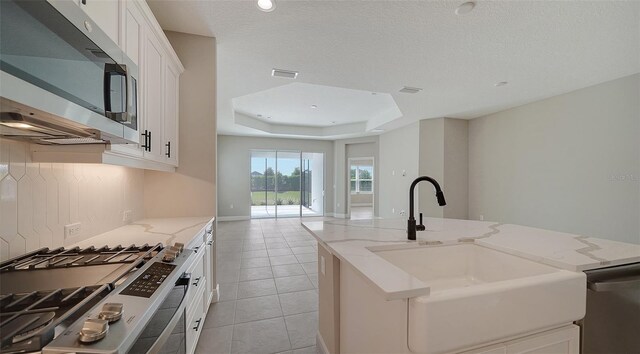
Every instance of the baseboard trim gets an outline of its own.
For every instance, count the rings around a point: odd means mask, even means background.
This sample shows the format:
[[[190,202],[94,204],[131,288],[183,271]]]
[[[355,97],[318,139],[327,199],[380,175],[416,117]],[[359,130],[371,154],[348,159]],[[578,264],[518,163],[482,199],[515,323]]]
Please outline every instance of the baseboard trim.
[[[338,218],[346,219],[348,216],[348,214],[334,213],[333,212],[333,217]]]
[[[316,345],[318,349],[319,349],[321,354],[330,354],[330,353],[319,331],[317,332],[316,341]]]
[[[251,219],[250,216],[219,216],[217,217],[218,221],[238,221],[249,220]]]
[[[213,289],[212,294],[210,301],[210,303],[214,303],[219,302],[220,295],[219,288],[219,284],[216,284],[215,289]]]

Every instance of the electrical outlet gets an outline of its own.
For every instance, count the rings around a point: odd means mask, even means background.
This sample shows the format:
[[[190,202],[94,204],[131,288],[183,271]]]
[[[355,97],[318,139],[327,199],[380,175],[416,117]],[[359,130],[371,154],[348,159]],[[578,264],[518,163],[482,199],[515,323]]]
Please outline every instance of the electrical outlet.
[[[123,213],[123,222],[126,223],[130,223],[132,220],[132,210],[125,210]]]
[[[405,210],[401,210],[400,213],[401,216],[405,216],[406,212]]]
[[[392,214],[395,214],[395,208],[392,208]]]
[[[479,218],[480,221],[484,221],[484,216],[482,215],[480,215]]]
[[[81,223],[72,223],[74,224],[69,224],[64,226],[64,231],[65,239],[79,236],[81,232]]]
[[[234,208],[234,204],[230,204],[229,208],[232,209]]]

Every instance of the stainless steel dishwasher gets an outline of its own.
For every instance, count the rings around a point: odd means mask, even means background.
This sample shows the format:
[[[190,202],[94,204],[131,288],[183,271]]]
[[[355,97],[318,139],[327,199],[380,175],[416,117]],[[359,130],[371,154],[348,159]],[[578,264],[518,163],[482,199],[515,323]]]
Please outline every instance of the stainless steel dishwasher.
[[[640,353],[640,263],[626,265],[587,271],[587,304],[586,315],[581,325],[582,333],[582,354],[635,354]]]

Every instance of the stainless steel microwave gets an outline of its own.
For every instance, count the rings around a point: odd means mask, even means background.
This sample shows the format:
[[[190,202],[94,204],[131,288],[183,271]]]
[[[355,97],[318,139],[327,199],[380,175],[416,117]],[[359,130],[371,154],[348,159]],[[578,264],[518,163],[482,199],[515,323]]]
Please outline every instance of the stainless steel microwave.
[[[0,66],[1,74],[0,89],[2,94],[0,128],[3,136],[21,136],[54,144],[57,140],[73,144],[82,142],[138,143],[138,68],[106,33],[99,28],[73,0],[1,0],[0,5]]]

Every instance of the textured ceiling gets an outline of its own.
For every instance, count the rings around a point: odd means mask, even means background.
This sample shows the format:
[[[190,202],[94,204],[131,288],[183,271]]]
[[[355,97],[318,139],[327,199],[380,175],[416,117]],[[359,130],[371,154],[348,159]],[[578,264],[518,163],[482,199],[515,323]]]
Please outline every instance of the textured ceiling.
[[[353,131],[349,130],[350,133],[364,133],[403,116],[390,94],[388,94],[296,82],[236,98],[232,100],[236,124],[259,129],[266,124],[266,131],[271,132],[283,126],[290,126],[294,131],[300,127],[315,128],[316,132],[313,136],[324,136],[323,132],[327,132],[326,127],[352,125]],[[346,134],[348,129],[343,129]]]
[[[471,118],[640,72],[640,2],[575,1],[480,1],[471,13],[457,17],[453,11],[463,1],[277,1],[277,9],[270,13],[259,12],[254,1],[174,1],[148,0],[163,29],[217,37],[218,44],[218,128],[220,133],[231,134],[285,136],[317,136],[304,129],[263,129],[235,124],[233,99],[289,84],[293,81],[269,76],[272,68],[295,70],[301,72],[296,82],[391,94],[403,117],[383,125],[386,131],[425,118],[444,117]],[[413,86],[425,89],[418,94],[402,94],[397,91],[404,86]],[[358,133],[348,132],[346,123],[344,135],[337,131],[327,132],[320,137],[329,139]],[[507,80],[509,85],[498,87],[493,84]]]

